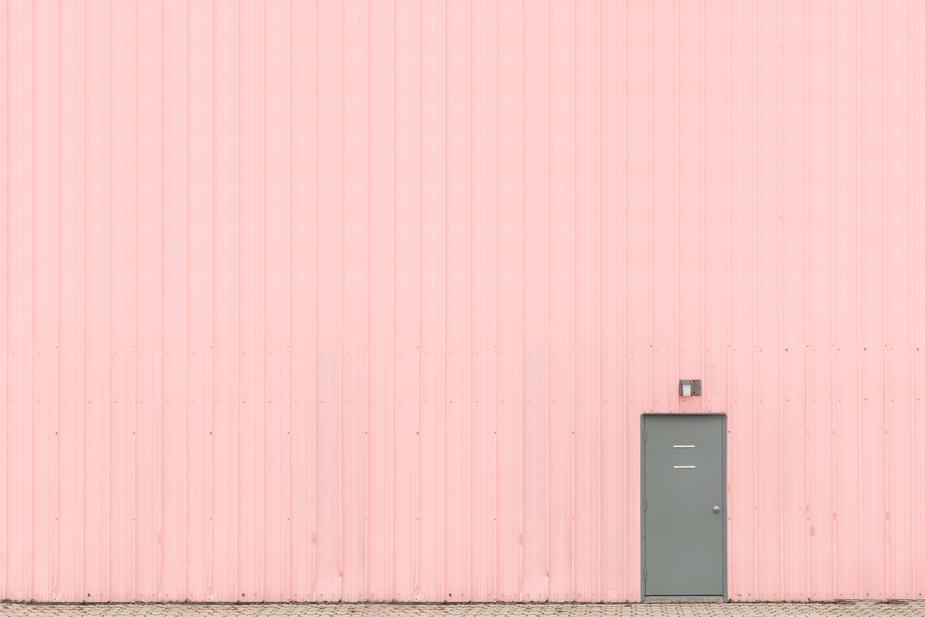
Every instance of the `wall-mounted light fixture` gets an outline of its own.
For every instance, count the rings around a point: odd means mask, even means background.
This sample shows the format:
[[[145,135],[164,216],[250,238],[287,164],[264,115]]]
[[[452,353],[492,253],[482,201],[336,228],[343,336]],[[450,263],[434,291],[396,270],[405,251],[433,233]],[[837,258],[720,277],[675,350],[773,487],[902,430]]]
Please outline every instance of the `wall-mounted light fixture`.
[[[679,395],[682,397],[701,396],[701,380],[680,380],[679,385]]]

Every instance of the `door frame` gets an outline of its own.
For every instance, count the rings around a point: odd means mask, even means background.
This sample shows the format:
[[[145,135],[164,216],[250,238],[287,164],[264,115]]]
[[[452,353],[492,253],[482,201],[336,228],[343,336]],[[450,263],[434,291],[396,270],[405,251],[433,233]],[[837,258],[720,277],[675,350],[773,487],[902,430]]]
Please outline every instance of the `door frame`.
[[[640,429],[640,535],[640,594],[642,602],[692,602],[701,601],[728,602],[728,561],[727,538],[728,531],[727,484],[727,416],[725,412],[710,413],[698,412],[694,413],[676,412],[645,412],[641,414]],[[651,416],[682,416],[719,417],[721,421],[721,454],[722,508],[723,515],[722,534],[722,569],[723,589],[722,596],[648,596],[646,592],[646,519],[645,505],[646,495],[645,457],[646,435],[646,419]]]

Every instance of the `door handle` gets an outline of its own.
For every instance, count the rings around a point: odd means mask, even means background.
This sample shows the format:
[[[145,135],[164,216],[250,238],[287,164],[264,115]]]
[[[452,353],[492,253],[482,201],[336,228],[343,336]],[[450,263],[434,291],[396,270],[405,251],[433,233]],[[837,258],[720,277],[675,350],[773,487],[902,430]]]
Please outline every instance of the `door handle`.
[[[712,511],[715,513],[719,513],[721,509],[719,505],[715,505],[712,507]]]

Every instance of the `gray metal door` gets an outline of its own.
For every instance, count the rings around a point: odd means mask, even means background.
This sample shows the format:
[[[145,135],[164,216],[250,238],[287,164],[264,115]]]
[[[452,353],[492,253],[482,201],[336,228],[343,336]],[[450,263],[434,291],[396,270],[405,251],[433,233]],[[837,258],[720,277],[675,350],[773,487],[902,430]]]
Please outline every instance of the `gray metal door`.
[[[643,415],[642,474],[642,523],[643,596],[708,596],[725,597],[725,415],[661,414]]]

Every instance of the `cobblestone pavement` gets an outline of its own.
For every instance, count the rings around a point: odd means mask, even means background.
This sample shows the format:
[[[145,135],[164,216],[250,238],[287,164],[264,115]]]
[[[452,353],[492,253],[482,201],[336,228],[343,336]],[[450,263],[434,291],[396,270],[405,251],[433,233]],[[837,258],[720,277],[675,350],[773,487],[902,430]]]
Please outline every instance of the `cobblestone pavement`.
[[[465,604],[454,605],[400,604],[218,604],[214,605],[202,604],[0,604],[0,617],[129,617],[140,616],[165,617],[284,617],[293,616],[316,617],[370,617],[374,616],[393,617],[530,617],[534,616],[581,617],[879,617],[925,617],[925,601],[913,602],[858,602],[797,604],[793,603],[695,604]]]

